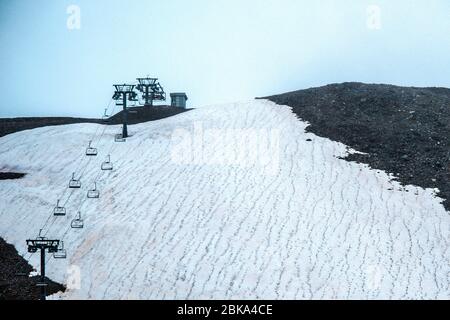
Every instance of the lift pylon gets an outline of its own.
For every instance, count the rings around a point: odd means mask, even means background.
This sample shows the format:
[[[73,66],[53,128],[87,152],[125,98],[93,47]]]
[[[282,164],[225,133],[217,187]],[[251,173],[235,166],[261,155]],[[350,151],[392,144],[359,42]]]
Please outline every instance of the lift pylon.
[[[41,236],[42,228],[39,232],[39,236],[35,239],[30,239],[26,240],[28,248],[28,252],[34,253],[40,250],[41,258],[41,268],[40,281],[37,285],[41,287],[41,300],[46,300],[46,288],[47,284],[45,278],[45,253],[46,249],[49,253],[57,253],[60,241],[58,240],[53,240],[45,238],[46,237]]]
[[[122,134],[122,138],[127,138],[128,136],[127,126],[128,116],[127,101],[137,101],[137,94],[138,93],[134,92],[135,85],[125,84],[118,85],[113,85],[115,88],[115,92],[112,98],[117,101],[115,105],[123,106],[123,115],[122,117],[123,121]]]

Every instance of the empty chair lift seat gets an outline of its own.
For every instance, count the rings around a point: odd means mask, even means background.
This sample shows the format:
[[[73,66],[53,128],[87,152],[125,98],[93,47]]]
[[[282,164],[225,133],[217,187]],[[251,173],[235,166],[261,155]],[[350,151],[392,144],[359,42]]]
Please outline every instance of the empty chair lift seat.
[[[57,200],[57,204],[55,208],[54,209],[54,216],[64,216],[66,215],[66,211],[65,207],[59,205],[60,201],[61,200]]]
[[[77,218],[73,219],[71,223],[71,228],[78,229],[80,229],[84,227],[84,223],[82,218],[81,217],[81,212],[78,212]]]
[[[69,183],[69,188],[81,188],[81,183],[79,179],[75,179],[75,172],[74,174],[73,172],[72,177]]]

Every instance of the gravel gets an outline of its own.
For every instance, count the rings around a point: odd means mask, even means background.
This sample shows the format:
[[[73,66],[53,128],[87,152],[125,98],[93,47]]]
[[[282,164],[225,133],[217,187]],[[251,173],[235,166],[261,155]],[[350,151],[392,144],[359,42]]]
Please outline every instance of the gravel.
[[[25,176],[27,174],[23,173],[7,172],[0,172],[0,180],[8,180],[19,179]]]
[[[40,288],[36,286],[39,281],[40,277],[36,276],[31,277],[29,276],[33,269],[31,265],[22,257],[17,252],[13,245],[5,243],[4,239],[0,238],[0,300],[38,300],[40,297]],[[65,290],[64,286],[54,282],[47,278],[46,277],[48,286],[47,289],[47,296]]]
[[[346,157],[346,160],[365,163],[376,169],[381,169],[393,174],[403,184],[410,184],[428,188],[438,188],[440,197],[445,199],[443,203],[446,210],[450,210],[450,88],[425,88],[407,87],[379,84],[353,83],[331,84],[326,86],[291,92],[264,98],[279,104],[290,106],[299,118],[312,124],[306,130],[317,135],[341,142],[357,150],[368,154],[352,154]]]

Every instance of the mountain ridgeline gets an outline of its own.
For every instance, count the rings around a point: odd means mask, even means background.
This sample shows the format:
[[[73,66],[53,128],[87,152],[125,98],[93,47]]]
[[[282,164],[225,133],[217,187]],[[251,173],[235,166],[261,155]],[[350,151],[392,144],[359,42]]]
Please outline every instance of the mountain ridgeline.
[[[381,169],[394,174],[402,184],[412,184],[427,188],[438,188],[440,191],[438,195],[445,199],[444,203],[445,209],[450,210],[450,148],[449,140],[450,134],[450,88],[427,88],[405,87],[379,84],[341,83],[265,97],[278,104],[289,105],[298,117],[310,123],[307,131],[341,142],[365,154],[351,154],[345,159],[369,164],[372,168]]]

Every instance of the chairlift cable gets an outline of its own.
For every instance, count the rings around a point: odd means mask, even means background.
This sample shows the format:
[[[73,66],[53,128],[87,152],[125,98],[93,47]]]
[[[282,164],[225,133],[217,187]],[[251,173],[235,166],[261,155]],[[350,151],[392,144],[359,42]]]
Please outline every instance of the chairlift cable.
[[[81,166],[82,168],[83,161],[85,157],[83,154],[80,158],[82,160],[78,162],[78,166],[76,168],[75,172],[79,172],[80,168]],[[44,224],[41,229],[45,229],[47,225],[50,220],[55,215],[51,214],[44,223]],[[73,193],[73,189],[64,203],[62,207],[66,207],[67,204],[71,197]],[[47,231],[43,234],[46,235],[49,231],[50,229],[53,225],[56,220],[55,218],[47,229]],[[67,190],[67,188],[65,188],[62,193],[58,198],[58,199],[62,199],[64,196]],[[97,126],[96,131],[93,138],[92,137],[92,141],[94,140],[97,134],[99,127],[100,126]],[[114,100],[111,98],[107,106],[107,111],[110,107],[111,103]],[[89,158],[87,164],[83,167],[85,168],[89,165],[90,161],[90,159]],[[81,174],[79,178],[80,180],[82,175]],[[83,172],[84,174],[84,169]]]
[[[52,213],[47,220],[46,224],[52,218],[50,217],[54,217],[53,221],[47,229],[47,231],[43,234],[46,235],[47,235],[54,223],[57,219]],[[89,158],[87,163],[84,167],[78,179],[79,181],[82,178],[91,160],[91,158]],[[64,207],[65,207],[73,194],[74,190],[72,190],[69,196],[64,203]],[[42,229],[44,229],[43,227]]]

